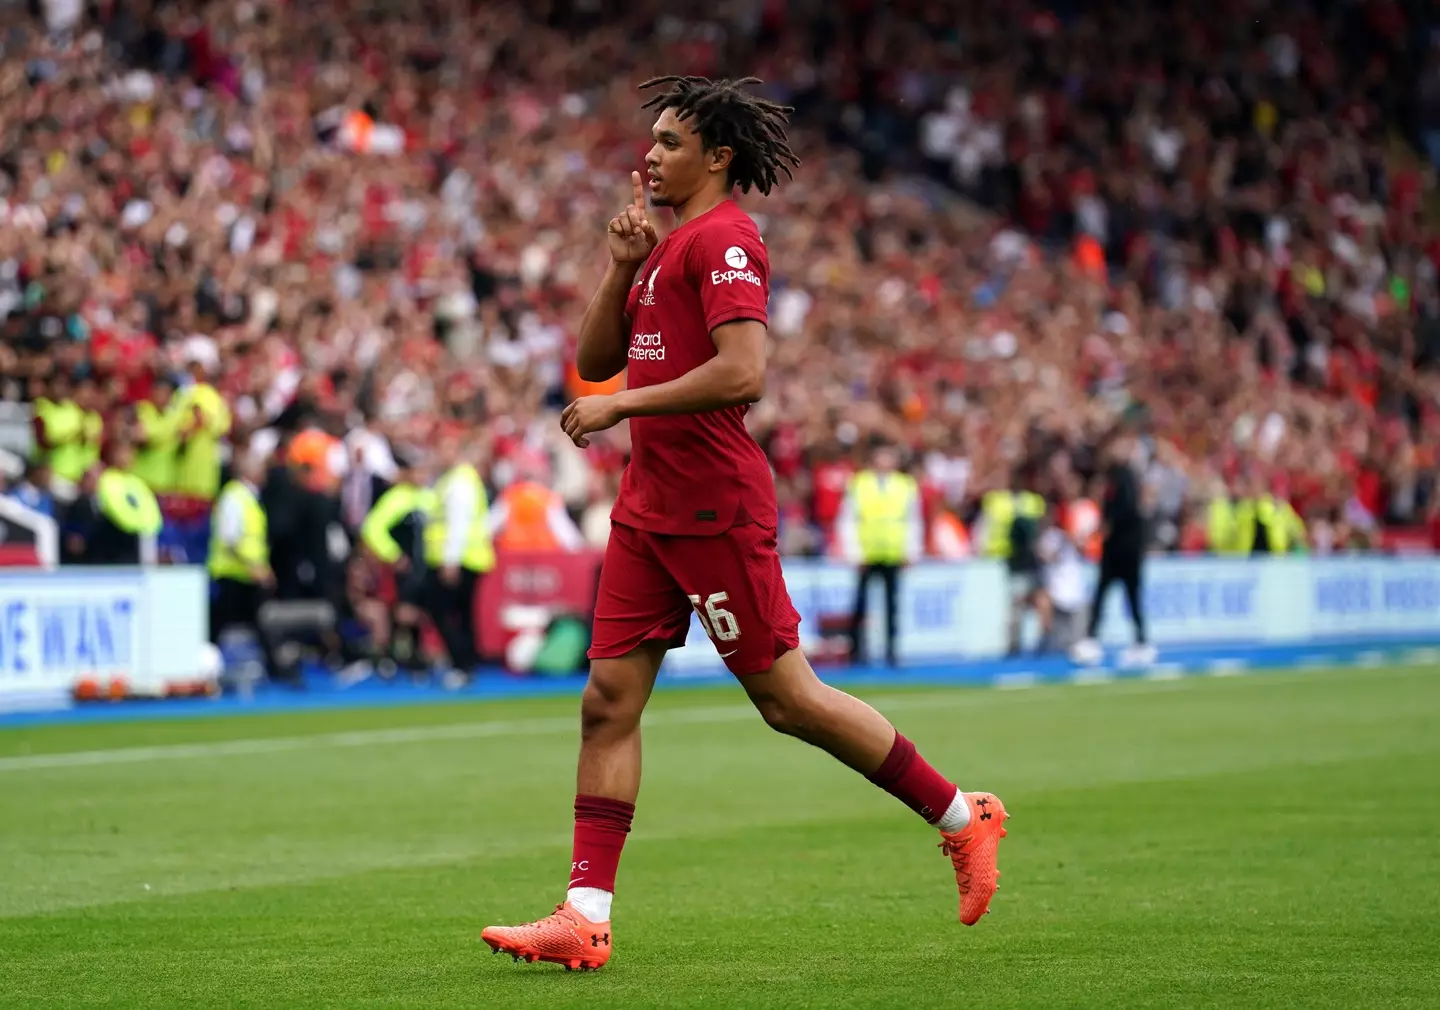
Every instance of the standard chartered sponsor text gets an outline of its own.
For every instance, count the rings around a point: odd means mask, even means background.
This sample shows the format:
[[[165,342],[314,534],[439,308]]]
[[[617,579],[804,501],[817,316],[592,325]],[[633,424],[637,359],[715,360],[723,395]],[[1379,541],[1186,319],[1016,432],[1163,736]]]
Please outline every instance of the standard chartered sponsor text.
[[[666,349],[660,332],[652,333],[634,333],[628,355],[631,360],[641,360],[658,361],[665,360],[666,354]]]

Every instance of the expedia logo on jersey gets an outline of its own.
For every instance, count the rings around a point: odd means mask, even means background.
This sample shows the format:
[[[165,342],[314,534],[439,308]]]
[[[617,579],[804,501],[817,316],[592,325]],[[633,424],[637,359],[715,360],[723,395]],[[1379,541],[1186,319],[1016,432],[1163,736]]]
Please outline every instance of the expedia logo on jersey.
[[[748,255],[740,246],[730,246],[724,254],[728,270],[711,270],[711,280],[713,285],[726,284],[742,281],[762,288],[763,284],[758,275],[748,269]]]
[[[666,356],[666,349],[660,332],[653,333],[634,333],[632,337],[628,355],[631,360],[644,361],[664,361]]]

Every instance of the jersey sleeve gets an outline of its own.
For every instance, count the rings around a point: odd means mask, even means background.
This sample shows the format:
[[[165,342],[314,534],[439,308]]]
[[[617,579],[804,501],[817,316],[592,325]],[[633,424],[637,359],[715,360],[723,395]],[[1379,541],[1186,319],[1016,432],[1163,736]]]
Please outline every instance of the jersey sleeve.
[[[691,281],[697,286],[707,329],[712,330],[728,322],[749,319],[768,325],[769,275],[768,256],[757,229],[747,217],[743,220],[727,221],[701,230],[695,237],[688,251],[687,268]]]

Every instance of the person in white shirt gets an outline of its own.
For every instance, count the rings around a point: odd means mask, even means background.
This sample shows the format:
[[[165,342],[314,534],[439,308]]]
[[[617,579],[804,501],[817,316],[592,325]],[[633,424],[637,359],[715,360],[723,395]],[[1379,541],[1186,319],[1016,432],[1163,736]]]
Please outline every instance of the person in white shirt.
[[[1050,604],[1048,625],[1040,652],[1066,651],[1083,637],[1086,607],[1085,565],[1081,545],[1069,532],[1052,524],[1041,535],[1036,549],[1043,566],[1043,586]]]

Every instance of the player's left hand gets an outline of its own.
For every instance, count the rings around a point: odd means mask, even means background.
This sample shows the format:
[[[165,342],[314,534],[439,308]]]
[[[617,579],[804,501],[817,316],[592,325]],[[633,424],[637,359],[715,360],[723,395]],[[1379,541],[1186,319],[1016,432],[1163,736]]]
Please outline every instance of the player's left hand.
[[[613,427],[623,419],[623,414],[614,395],[593,395],[579,398],[566,407],[561,416],[561,426],[577,447],[586,448],[590,443],[587,434],[606,430]]]

